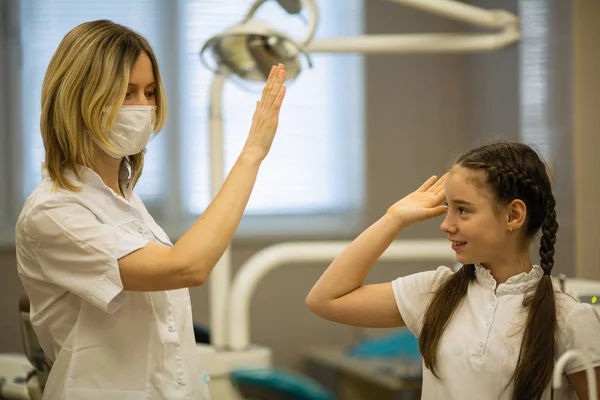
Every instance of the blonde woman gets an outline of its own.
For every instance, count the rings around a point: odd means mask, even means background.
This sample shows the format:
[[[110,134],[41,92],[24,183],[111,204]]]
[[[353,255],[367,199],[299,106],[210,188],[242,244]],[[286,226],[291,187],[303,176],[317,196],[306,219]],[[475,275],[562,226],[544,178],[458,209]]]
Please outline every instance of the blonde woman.
[[[273,68],[256,109],[245,146],[219,193],[196,223],[173,246],[163,230],[157,225],[133,190],[142,172],[145,147],[152,135],[160,131],[166,120],[166,99],[156,58],[148,42],[132,30],[109,21],[95,21],[79,25],[65,36],[51,60],[43,83],[41,129],[46,154],[42,181],[26,201],[16,226],[16,248],[19,274],[31,304],[31,320],[43,349],[53,364],[44,392],[44,399],[129,400],[154,399],[206,399],[210,397],[195,347],[188,287],[202,285],[232,239],[251,193],[261,163],[268,153],[277,128],[279,111],[285,94],[283,65]]]

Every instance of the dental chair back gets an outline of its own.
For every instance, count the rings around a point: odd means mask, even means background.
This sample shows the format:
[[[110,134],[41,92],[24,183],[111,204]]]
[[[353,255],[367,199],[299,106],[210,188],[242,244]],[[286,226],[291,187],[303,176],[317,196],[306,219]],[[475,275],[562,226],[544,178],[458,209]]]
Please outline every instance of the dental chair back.
[[[28,297],[24,296],[19,301],[20,325],[24,351],[27,358],[34,368],[35,372],[31,374],[27,382],[27,387],[32,400],[41,400],[43,391],[51,368],[52,363],[45,355],[39,343],[37,336],[32,327],[30,320],[30,303]]]

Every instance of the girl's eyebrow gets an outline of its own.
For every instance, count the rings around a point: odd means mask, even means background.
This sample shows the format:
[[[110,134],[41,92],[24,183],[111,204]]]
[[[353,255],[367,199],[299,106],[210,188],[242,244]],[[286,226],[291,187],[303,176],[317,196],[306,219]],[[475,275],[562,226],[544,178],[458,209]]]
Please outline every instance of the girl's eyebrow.
[[[471,206],[474,204],[465,200],[459,199],[455,199],[457,200],[452,200],[448,203],[452,203],[458,205],[464,205]],[[448,201],[447,199],[446,199],[447,203]]]

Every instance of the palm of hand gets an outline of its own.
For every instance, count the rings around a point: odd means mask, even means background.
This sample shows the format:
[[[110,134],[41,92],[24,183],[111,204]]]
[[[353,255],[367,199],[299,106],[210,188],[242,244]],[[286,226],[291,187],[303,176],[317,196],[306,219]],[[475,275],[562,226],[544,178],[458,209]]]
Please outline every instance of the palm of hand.
[[[439,179],[434,176],[425,181],[421,187],[412,193],[404,197],[389,208],[388,212],[394,216],[399,218],[407,223],[412,223],[424,220],[438,216],[446,212],[447,207],[441,205],[445,198],[443,184],[446,179],[446,175]]]

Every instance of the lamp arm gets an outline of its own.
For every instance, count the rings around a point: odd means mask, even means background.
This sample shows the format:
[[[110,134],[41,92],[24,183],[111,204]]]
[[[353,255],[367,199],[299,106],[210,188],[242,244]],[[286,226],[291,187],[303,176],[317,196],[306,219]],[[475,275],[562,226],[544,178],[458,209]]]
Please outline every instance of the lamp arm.
[[[503,28],[510,25],[518,25],[519,19],[513,14],[504,10],[488,10],[456,0],[389,0],[398,3],[430,13],[467,23],[472,25],[490,28]]]
[[[516,43],[521,40],[521,33],[516,27],[511,26],[498,33],[488,34],[418,34],[374,35],[319,39],[312,41],[307,48],[308,53],[355,53],[362,54],[409,53],[413,54],[436,53],[454,53],[494,51]]]
[[[309,27],[305,37],[301,40],[298,42],[301,43],[303,48],[307,46],[313,39],[316,32],[318,26],[319,16],[318,9],[316,5],[315,0],[300,0],[303,6],[308,10],[309,16]],[[243,23],[247,23],[254,15],[257,11],[267,0],[257,0],[251,7],[246,14],[242,22]]]

